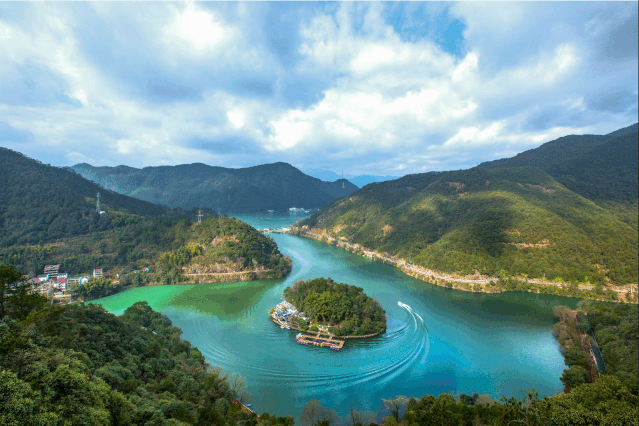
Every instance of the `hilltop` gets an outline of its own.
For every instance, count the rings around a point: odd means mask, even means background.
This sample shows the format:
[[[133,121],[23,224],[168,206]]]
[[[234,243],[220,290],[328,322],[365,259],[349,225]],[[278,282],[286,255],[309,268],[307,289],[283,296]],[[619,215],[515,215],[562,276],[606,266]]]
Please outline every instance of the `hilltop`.
[[[637,283],[637,231],[636,224],[637,188],[637,132],[600,137],[594,136],[563,138],[514,157],[467,170],[410,175],[396,180],[368,185],[348,197],[340,199],[298,224],[300,231],[337,239],[358,247],[388,254],[422,267],[463,276],[478,274],[501,277],[522,277],[605,284]],[[635,220],[628,219],[630,212],[634,211]]]
[[[198,207],[207,207],[223,213],[241,213],[264,212],[268,210],[287,210],[292,207],[309,209],[320,208],[337,199],[351,194],[358,188],[343,178],[334,182],[325,182],[307,175],[289,164],[280,162],[239,169],[209,166],[201,163],[172,166],[148,167],[140,169],[125,166],[109,167],[95,167],[85,163],[72,166],[72,170],[104,187],[129,196],[170,207],[179,207],[187,209]]]
[[[115,280],[120,273],[122,285],[141,285],[147,283],[158,283],[239,281],[263,278],[280,278],[290,271],[290,260],[281,255],[274,241],[243,222],[232,218],[220,217],[211,210],[203,209],[204,221],[195,223],[196,211],[168,208],[106,190],[71,171],[42,164],[19,153],[6,149],[0,149],[0,159],[3,163],[0,173],[0,246],[0,263],[12,264],[31,276],[40,274],[46,264],[59,264],[61,271],[75,274],[88,272],[95,268],[106,268],[108,277]],[[96,293],[84,295],[89,298],[101,296],[118,289],[104,288]],[[96,194],[101,192],[101,208],[107,213],[101,214],[96,211]],[[150,268],[149,274],[134,274],[132,271]]]
[[[567,188],[583,196],[599,203],[613,202],[636,203],[638,195],[639,146],[638,123],[605,135],[570,135],[546,143],[537,148],[523,152],[511,158],[482,163],[480,167],[492,168],[499,167],[515,167],[526,166],[535,167],[545,171]]]
[[[103,188],[66,169],[49,166],[27,157],[20,153],[4,148],[0,148],[0,198],[2,202],[0,206],[0,248],[16,244],[38,244],[123,226],[145,218],[157,217],[161,215],[178,217],[188,215],[185,211],[171,209],[118,194]],[[102,216],[96,211],[96,195],[101,192],[101,208],[108,213]]]

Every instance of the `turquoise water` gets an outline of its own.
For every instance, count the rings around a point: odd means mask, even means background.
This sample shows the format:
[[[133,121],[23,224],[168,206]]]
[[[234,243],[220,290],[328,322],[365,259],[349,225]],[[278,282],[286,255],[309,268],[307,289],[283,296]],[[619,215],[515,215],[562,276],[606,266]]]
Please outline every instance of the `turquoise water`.
[[[526,391],[534,387],[541,397],[562,391],[560,376],[565,364],[551,332],[553,324],[552,307],[561,304],[575,307],[578,299],[510,292],[496,295],[462,292],[431,285],[407,276],[390,266],[359,257],[321,242],[288,235],[273,234],[281,252],[294,260],[291,274],[285,279],[243,283],[158,286],[139,288],[96,301],[118,315],[136,301],[146,300],[155,309],[168,316],[183,332],[183,337],[199,348],[211,364],[245,377],[253,408],[259,413],[265,412],[298,417],[304,405],[312,398],[336,410],[338,415],[345,416],[350,410],[383,412],[382,399],[402,395],[419,397],[427,393],[437,395],[444,392],[487,394],[498,400],[502,395],[523,397]],[[294,340],[295,331],[281,329],[270,321],[267,311],[280,301],[283,289],[297,281],[329,276],[336,281],[359,286],[382,304],[388,316],[388,329],[384,335],[368,340],[348,341],[342,351],[297,345]],[[255,227],[278,227],[291,225],[294,217],[268,216],[238,216]]]

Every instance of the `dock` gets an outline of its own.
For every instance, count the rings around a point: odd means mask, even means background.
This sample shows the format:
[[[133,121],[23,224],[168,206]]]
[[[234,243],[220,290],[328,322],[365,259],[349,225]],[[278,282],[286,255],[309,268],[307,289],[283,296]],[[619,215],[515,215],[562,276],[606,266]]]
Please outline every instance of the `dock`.
[[[333,350],[341,350],[344,344],[344,341],[335,339],[331,336],[327,338],[321,337],[319,332],[316,336],[307,335],[299,333],[295,339],[298,344],[305,345],[310,345],[323,347],[327,347]]]

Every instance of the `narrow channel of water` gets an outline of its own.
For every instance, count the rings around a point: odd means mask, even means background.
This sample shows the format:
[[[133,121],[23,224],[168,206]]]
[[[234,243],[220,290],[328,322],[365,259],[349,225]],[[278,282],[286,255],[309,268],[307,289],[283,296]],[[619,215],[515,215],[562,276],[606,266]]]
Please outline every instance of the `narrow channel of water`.
[[[431,285],[404,275],[394,267],[359,257],[321,242],[288,235],[273,234],[281,252],[293,259],[292,272],[286,279],[241,283],[158,286],[139,288],[96,301],[118,315],[136,301],[146,300],[155,309],[166,315],[185,332],[182,336],[200,349],[209,363],[245,377],[255,411],[284,415],[292,414],[298,419],[303,406],[312,398],[336,410],[338,415],[345,416],[350,410],[383,412],[382,399],[402,395],[419,397],[426,393],[437,395],[444,392],[487,394],[496,399],[504,395],[520,398],[531,388],[535,388],[541,397],[562,391],[559,379],[565,364],[551,332],[553,324],[552,307],[561,304],[575,307],[579,300],[555,296],[513,292],[494,295],[462,292]],[[341,351],[295,344],[293,330],[283,330],[270,321],[267,311],[280,301],[283,290],[298,280],[304,280],[329,276],[336,281],[363,287],[365,292],[379,301],[388,315],[388,330],[384,335],[367,340],[348,341]],[[294,220],[287,216],[237,216],[255,227],[278,227],[290,225]]]

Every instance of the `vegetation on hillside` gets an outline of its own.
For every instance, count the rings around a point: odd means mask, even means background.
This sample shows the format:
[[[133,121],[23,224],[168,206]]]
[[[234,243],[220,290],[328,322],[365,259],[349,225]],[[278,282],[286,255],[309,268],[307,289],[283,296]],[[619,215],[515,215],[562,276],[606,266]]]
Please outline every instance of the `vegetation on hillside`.
[[[345,180],[334,182],[325,182],[307,175],[289,164],[280,162],[237,169],[210,166],[200,163],[171,166],[149,167],[138,169],[124,166],[112,167],[94,167],[88,164],[79,164],[71,168],[80,175],[116,192],[147,201],[171,207],[191,208],[198,207],[207,207],[222,213],[257,212],[271,210],[286,210],[292,207],[319,208],[324,206],[338,198],[348,195],[357,190],[356,186]]]
[[[152,310],[144,301],[133,304],[120,318],[95,305],[44,306],[45,299],[38,296],[18,316],[14,310],[3,311],[0,323],[0,424],[5,425],[209,425],[255,425],[257,419],[244,414],[232,401],[242,398],[243,380],[209,367],[199,350],[180,338],[181,330],[171,324],[170,319]],[[6,299],[8,307],[15,305],[11,296]],[[0,280],[8,275],[0,272]]]
[[[563,348],[566,364],[570,367],[563,372],[562,380],[568,389],[580,383],[593,382],[592,366],[589,360],[589,346],[593,341],[598,345],[602,355],[605,371],[617,377],[633,394],[637,395],[638,391],[639,339],[639,308],[635,305],[614,305],[589,301],[583,301],[577,310],[573,311],[566,307],[555,307],[555,314],[558,320],[553,331]],[[583,343],[579,333],[584,333]]]
[[[406,259],[413,264],[440,271],[465,275],[478,273],[501,277],[543,278],[568,282],[612,283],[621,284],[637,282],[637,231],[597,204],[572,192],[541,170],[529,167],[513,168],[475,168],[463,171],[414,175],[393,181],[369,185],[349,197],[337,201],[297,225],[313,232],[321,232],[373,250]]]
[[[386,320],[385,311],[377,301],[364,293],[362,288],[341,283],[336,283],[329,278],[319,278],[307,281],[296,281],[292,287],[287,287],[284,291],[284,299],[292,304],[300,311],[305,313],[309,319],[324,325],[337,326],[330,331],[339,336],[345,335],[360,336],[381,332],[386,329]]]
[[[146,218],[155,217],[160,215],[182,217],[188,215],[193,217],[194,213],[170,209],[108,191],[68,170],[46,165],[6,148],[0,148],[0,201],[0,248],[15,245],[39,245],[61,239],[119,228],[136,223]],[[106,215],[99,215],[96,211],[96,197],[99,190],[101,194],[101,209],[107,211]]]
[[[127,286],[151,283],[172,284],[183,282],[212,282],[224,279],[224,274],[239,273],[231,276],[237,280],[248,280],[260,278],[281,278],[290,271],[290,259],[283,257],[274,241],[243,222],[233,218],[208,218],[199,223],[186,219],[160,217],[101,232],[75,237],[54,244],[14,246],[0,249],[0,262],[13,264],[34,277],[48,264],[60,264],[60,270],[73,275],[90,272],[93,268],[102,267],[108,274],[109,280],[94,280],[87,284],[74,286],[73,293],[85,300],[105,296]],[[151,272],[143,271],[147,266]],[[116,285],[111,281],[119,281]]]

